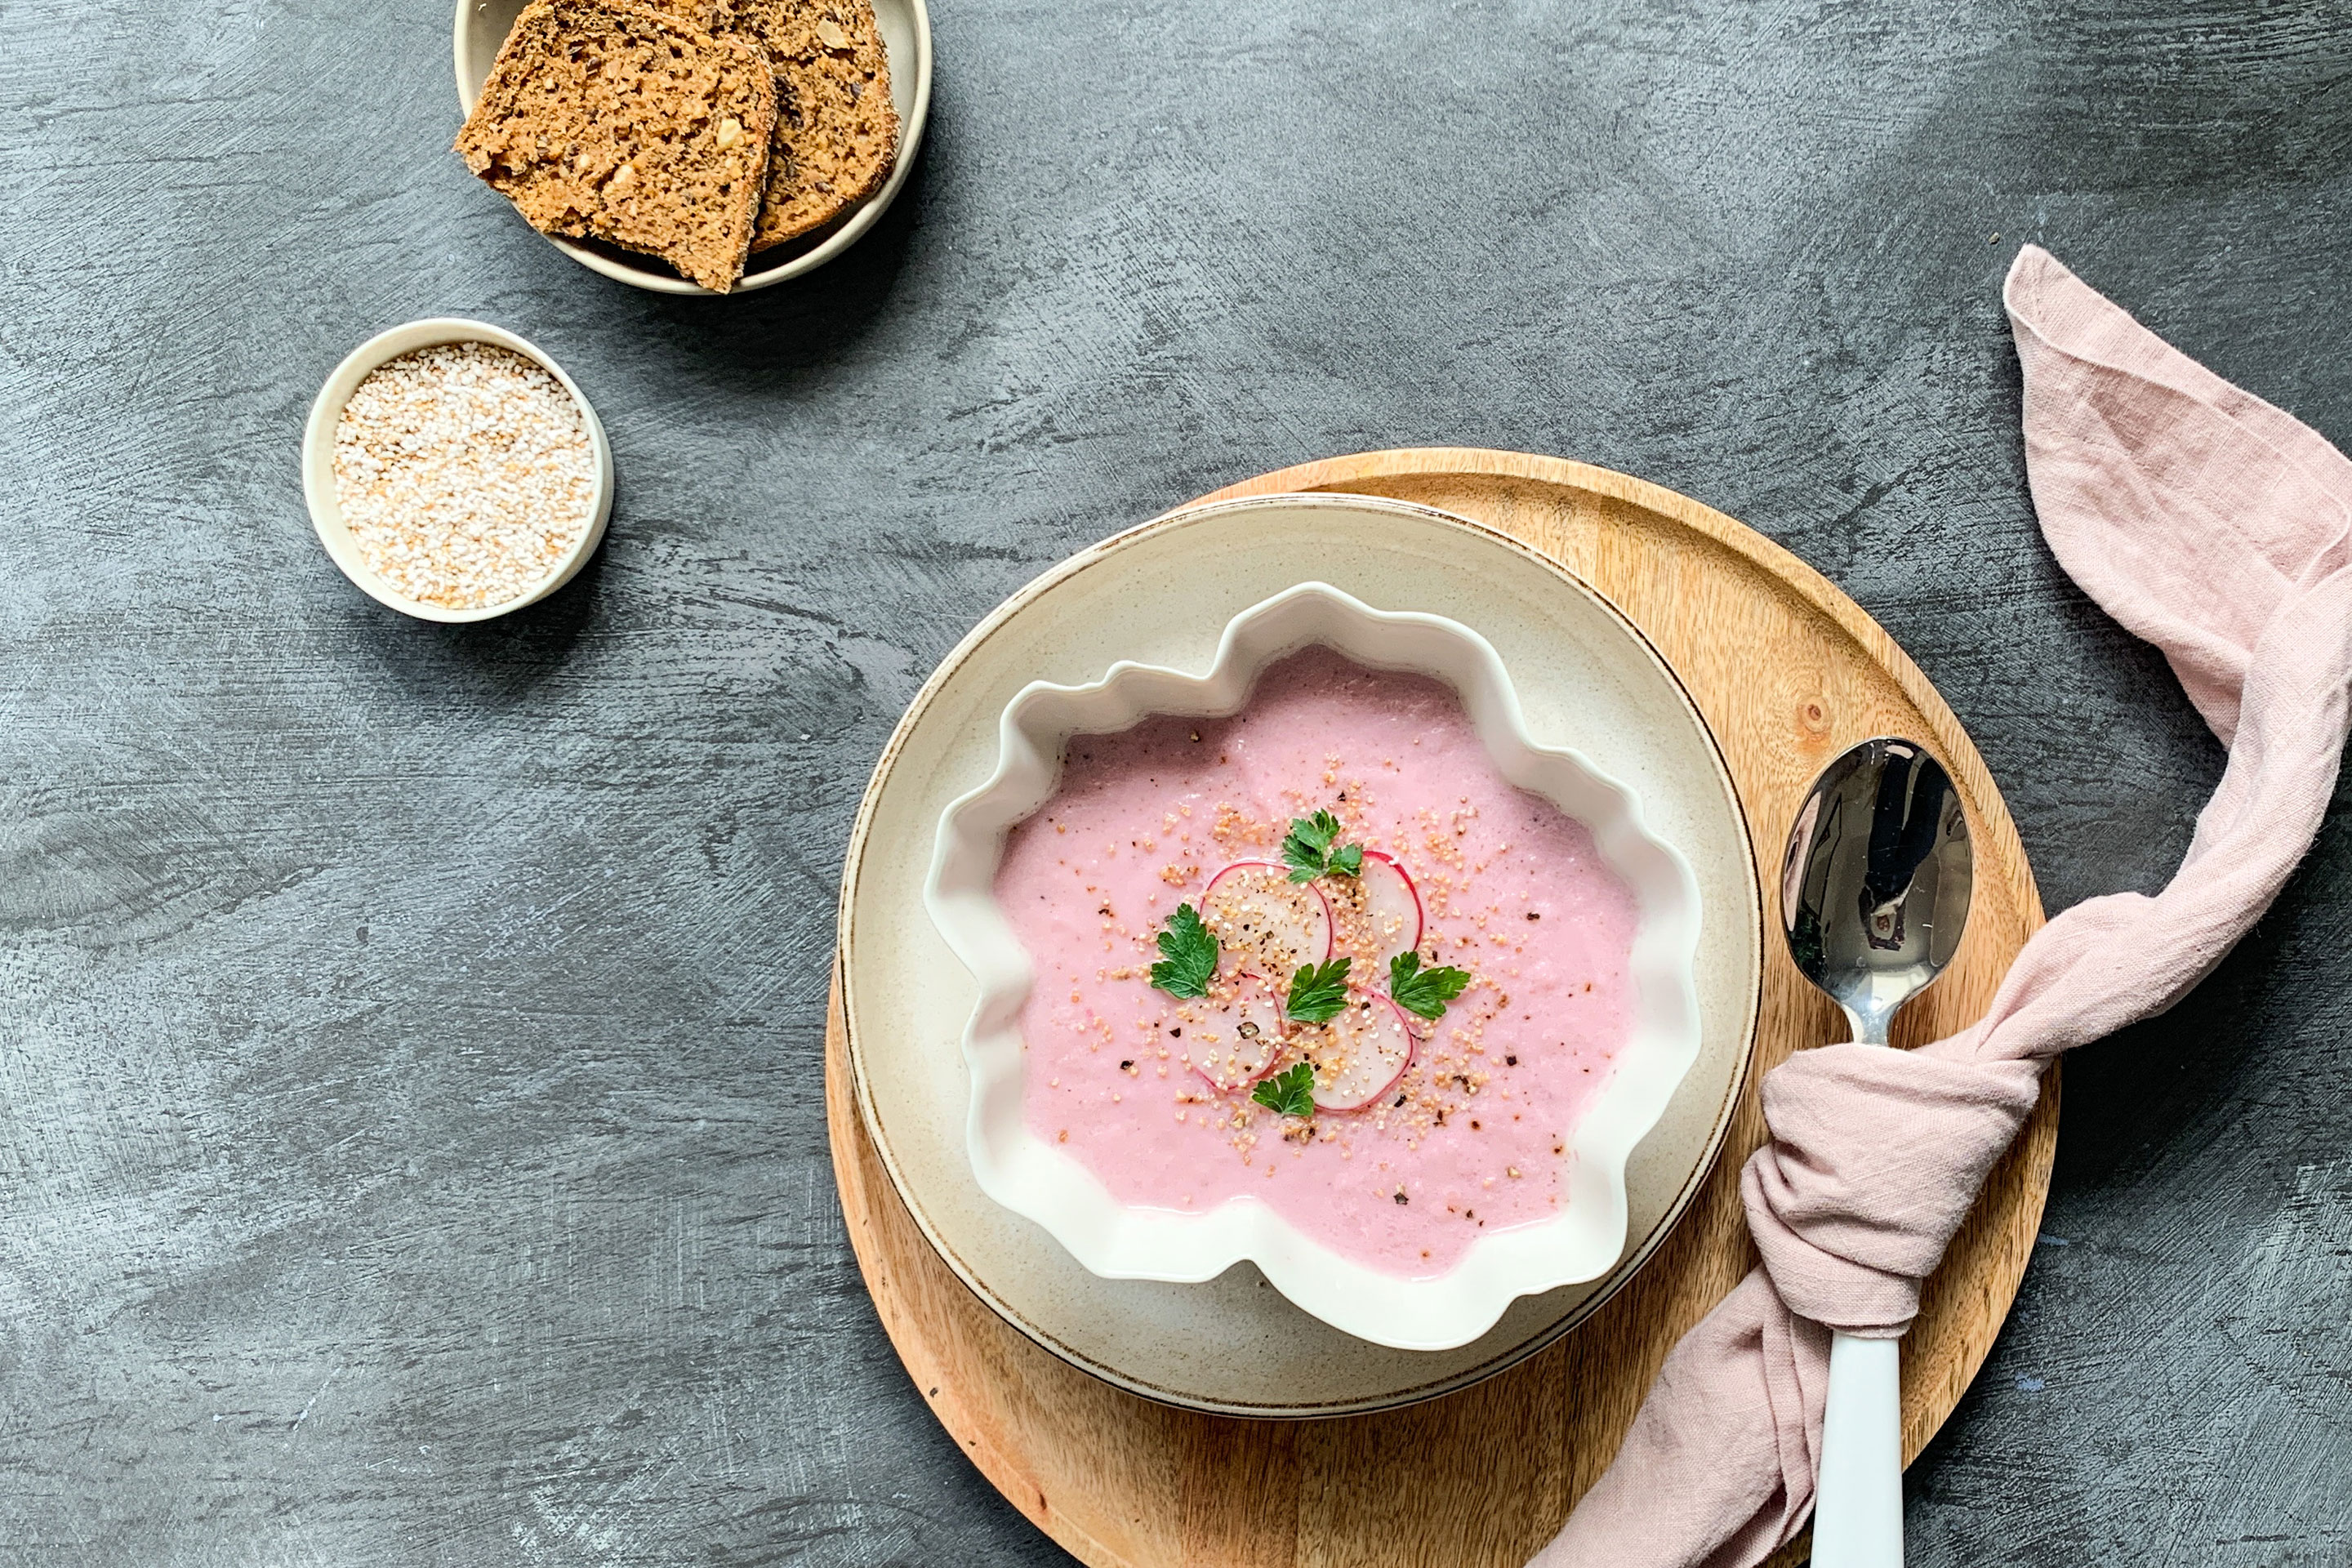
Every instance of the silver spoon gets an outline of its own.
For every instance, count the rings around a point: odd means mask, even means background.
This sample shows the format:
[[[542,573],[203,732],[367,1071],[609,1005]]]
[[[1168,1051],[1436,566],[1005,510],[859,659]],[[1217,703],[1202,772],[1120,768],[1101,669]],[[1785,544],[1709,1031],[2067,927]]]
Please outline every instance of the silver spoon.
[[[1856,1042],[1885,1046],[1895,1013],[1948,966],[1960,941],[1972,895],[1972,856],[1964,812],[1945,770],[1915,742],[1882,738],[1863,742],[1840,756],[1817,778],[1791,830],[1784,862],[1780,907],[1796,967],[1845,1011]],[[1861,1339],[1836,1332],[1833,1337],[1813,1526],[1813,1568],[1898,1568],[1903,1560],[1898,1341]]]

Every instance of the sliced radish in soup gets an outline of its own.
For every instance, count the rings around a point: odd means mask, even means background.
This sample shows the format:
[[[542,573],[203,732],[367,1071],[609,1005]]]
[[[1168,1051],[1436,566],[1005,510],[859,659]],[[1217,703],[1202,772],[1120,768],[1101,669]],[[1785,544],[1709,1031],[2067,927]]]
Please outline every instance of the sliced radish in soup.
[[[1290,882],[1287,868],[1265,862],[1244,861],[1227,866],[1212,879],[1202,897],[1201,915],[1233,965],[1286,981],[1301,965],[1320,963],[1331,956],[1333,923],[1329,904],[1314,885]]]
[[[1267,1074],[1285,1046],[1279,995],[1258,976],[1244,973],[1218,977],[1208,997],[1185,1003],[1177,1012],[1185,1021],[1184,1048],[1195,1071],[1221,1092],[1242,1089]]]
[[[1425,921],[1421,899],[1414,881],[1396,859],[1381,851],[1365,851],[1360,874],[1360,909],[1365,940],[1377,957],[1380,969],[1384,974],[1389,958],[1419,946]]]
[[[1412,1060],[1413,1038],[1402,1012],[1385,997],[1367,992],[1352,993],[1343,1012],[1325,1025],[1299,1031],[1295,1039],[1317,1071],[1313,1098],[1318,1109],[1350,1111],[1370,1105],[1394,1088]]]

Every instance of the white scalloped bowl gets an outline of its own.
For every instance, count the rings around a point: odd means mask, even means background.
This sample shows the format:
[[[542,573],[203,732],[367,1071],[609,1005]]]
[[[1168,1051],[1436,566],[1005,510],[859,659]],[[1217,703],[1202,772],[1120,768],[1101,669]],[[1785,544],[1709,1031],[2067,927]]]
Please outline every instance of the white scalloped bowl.
[[[1205,675],[1121,661],[1087,687],[1032,683],[1003,712],[999,764],[992,777],[942,814],[924,900],[936,927],[979,983],[981,996],[961,1043],[971,1082],[966,1137],[974,1176],[990,1198],[1041,1226],[1097,1277],[1183,1282],[1209,1280],[1245,1258],[1297,1307],[1347,1333],[1398,1350],[1443,1350],[1466,1343],[1489,1329],[1514,1299],[1598,1278],[1616,1263],[1627,1241],[1626,1162],[1699,1055],[1700,1018],[1694,973],[1702,918],[1697,882],[1684,856],[1644,828],[1638,799],[1573,751],[1534,744],[1508,674],[1487,639],[1456,622],[1429,614],[1378,611],[1330,585],[1307,582],[1253,606],[1230,621]],[[1071,734],[1118,731],[1149,716],[1224,717],[1242,710],[1260,672],[1285,655],[1321,644],[1365,667],[1434,676],[1454,689],[1500,774],[1588,826],[1602,858],[1633,890],[1640,914],[1629,967],[1634,1026],[1612,1076],[1568,1137],[1560,1180],[1566,1200],[1557,1218],[1481,1235],[1452,1269],[1433,1279],[1401,1279],[1341,1256],[1295,1229],[1270,1207],[1245,1195],[1199,1214],[1124,1205],[1076,1158],[1034,1136],[1024,1117],[1024,1047],[1018,1025],[1034,971],[992,893],[1007,831],[1046,804],[1058,785],[1063,744]]]

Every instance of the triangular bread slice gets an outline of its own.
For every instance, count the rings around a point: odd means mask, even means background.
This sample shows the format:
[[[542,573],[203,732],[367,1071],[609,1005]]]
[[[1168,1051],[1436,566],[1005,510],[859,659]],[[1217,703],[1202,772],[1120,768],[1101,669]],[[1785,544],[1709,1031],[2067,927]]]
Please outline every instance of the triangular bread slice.
[[[519,16],[455,144],[475,173],[511,200],[533,226],[549,234],[601,240],[658,257],[703,288],[727,293],[741,273],[763,192],[777,103],[769,61],[740,36],[717,36],[651,8],[608,0],[536,0]]]
[[[897,160],[900,126],[892,99],[888,59],[870,0],[720,0],[719,28],[757,40],[775,69],[779,113],[763,204],[751,247],[759,251],[819,228],[880,189]]]

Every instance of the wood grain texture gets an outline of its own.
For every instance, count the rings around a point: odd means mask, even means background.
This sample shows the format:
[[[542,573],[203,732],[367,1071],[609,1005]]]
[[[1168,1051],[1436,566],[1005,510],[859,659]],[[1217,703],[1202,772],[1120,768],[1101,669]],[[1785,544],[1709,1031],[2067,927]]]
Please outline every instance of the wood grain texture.
[[[1833,1007],[1794,972],[1782,943],[1769,941],[1757,1063],[1721,1159],[1688,1214],[1633,1281],[1562,1343],[1471,1389],[1401,1411],[1311,1423],[1234,1420],[1171,1410],[1112,1389],[1040,1349],[993,1316],[932,1254],[893,1190],[853,1105],[836,973],[826,1045],[828,1122],[849,1234],[887,1331],[941,1421],[993,1486],[1082,1562],[1111,1568],[1320,1568],[1363,1563],[1519,1565],[1606,1466],[1666,1351],[1754,1262],[1737,1194],[1738,1165],[1766,1134],[1756,1099],[1760,1073],[1804,1044],[1843,1037]],[[2013,954],[2042,916],[2015,826],[1967,734],[1929,683],[1869,616],[1795,557],[1730,519],[1657,486],[1585,465],[1525,455],[1449,448],[1364,454],[1271,473],[1204,500],[1298,489],[1391,495],[1475,517],[1547,552],[1599,588],[1651,637],[1682,677],[1718,739],[1742,798],[1765,877],[1767,921],[1776,920],[1780,847],[1801,795],[1826,761],[1854,741],[1888,732],[1924,738],[1945,761],[1967,805],[1978,855],[1975,905],[1954,967],[1897,1020],[1896,1043],[1916,1045],[1979,1017]],[[2000,1164],[1927,1290],[1905,1352],[1904,1416],[1906,1459],[1932,1437],[1989,1352],[2031,1255],[2056,1147],[2058,1089],[2052,1072],[2035,1116]]]

